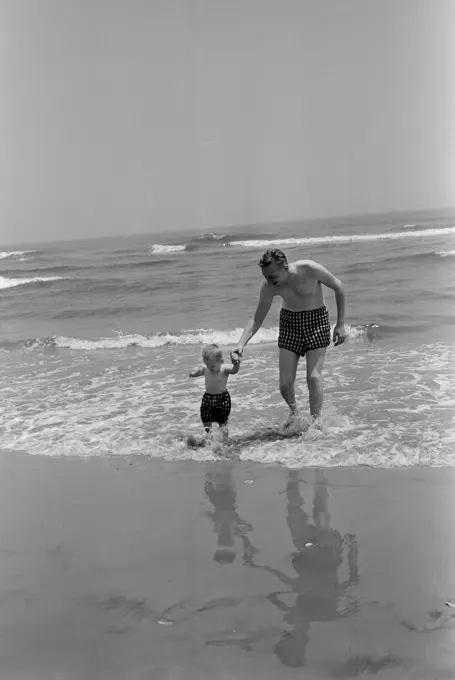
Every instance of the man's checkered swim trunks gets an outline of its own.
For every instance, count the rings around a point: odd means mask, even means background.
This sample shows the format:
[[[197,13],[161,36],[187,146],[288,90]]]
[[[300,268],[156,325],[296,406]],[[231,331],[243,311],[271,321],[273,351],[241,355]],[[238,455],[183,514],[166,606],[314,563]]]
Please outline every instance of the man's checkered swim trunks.
[[[330,344],[330,321],[327,308],[324,306],[317,309],[306,311],[290,311],[286,309],[281,309],[280,316],[278,347],[289,350],[300,356],[304,356],[307,351],[320,348],[328,347]]]
[[[224,426],[227,423],[231,409],[231,400],[229,392],[227,390],[221,394],[214,394],[204,393],[201,404],[200,411],[201,419],[203,423],[210,423],[214,422]]]

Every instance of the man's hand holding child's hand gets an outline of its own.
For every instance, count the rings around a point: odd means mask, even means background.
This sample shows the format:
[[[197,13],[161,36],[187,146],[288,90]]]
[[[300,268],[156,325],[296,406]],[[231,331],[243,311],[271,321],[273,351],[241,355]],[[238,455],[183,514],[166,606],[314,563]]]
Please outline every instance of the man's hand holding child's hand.
[[[240,364],[240,357],[238,353],[234,351],[233,353],[231,350],[230,354],[231,360],[234,365]]]

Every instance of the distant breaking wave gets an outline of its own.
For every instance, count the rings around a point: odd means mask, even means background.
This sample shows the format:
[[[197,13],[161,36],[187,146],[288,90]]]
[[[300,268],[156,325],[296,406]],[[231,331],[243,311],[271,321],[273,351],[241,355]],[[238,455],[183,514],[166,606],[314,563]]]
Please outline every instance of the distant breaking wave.
[[[263,248],[283,246],[293,247],[335,243],[366,242],[424,237],[441,236],[455,233],[455,226],[447,227],[422,229],[417,225],[407,225],[399,231],[392,231],[375,234],[334,235],[317,237],[300,237],[278,238],[269,234],[265,234],[252,237],[248,234],[227,235],[223,234],[203,234],[184,244],[155,244],[151,246],[150,253],[154,255],[165,255],[189,252],[195,251],[208,246],[221,246],[249,248]]]
[[[169,333],[165,332],[154,335],[146,336],[138,334],[120,334],[110,337],[93,340],[59,336],[32,339],[18,343],[3,343],[3,347],[10,349],[25,349],[32,350],[37,349],[54,348],[89,351],[96,350],[102,350],[125,349],[131,347],[138,347],[152,349],[173,345],[202,345],[208,343],[215,342],[222,346],[234,346],[241,336],[243,329],[238,328],[230,330],[219,330],[197,329],[183,331],[179,333]],[[356,341],[373,340],[380,332],[380,326],[373,324],[355,326],[346,326],[348,341]],[[275,343],[278,336],[278,327],[261,328],[249,343],[253,345]]]
[[[24,285],[33,284],[44,283],[51,282],[64,279],[64,277],[54,276],[48,277],[19,278],[11,279],[0,277],[0,290],[2,290]]]
[[[267,240],[253,239],[229,242],[231,246],[239,246],[249,248],[254,248],[276,246],[293,246],[332,243],[358,242],[408,238],[427,237],[452,234],[455,233],[455,227],[447,227],[445,228],[434,228],[418,230],[411,230],[396,232],[389,232],[373,234],[338,235],[319,237],[296,237],[280,239]]]
[[[228,235],[214,232],[201,234],[193,238],[189,241],[183,244],[153,244],[150,249],[150,253],[154,255],[166,255],[186,252],[190,252],[215,247],[223,247],[230,246],[234,235]],[[250,238],[251,233],[240,233],[235,235],[239,239],[245,239]],[[272,239],[275,237],[270,234],[258,234],[257,239]]]
[[[17,257],[21,257],[27,254],[37,253],[41,251],[32,250],[28,250],[26,251],[10,251],[0,252],[0,259],[3,259]]]
[[[180,252],[185,251],[186,247],[185,245],[162,245],[156,244],[151,247],[150,252],[155,255],[168,254]]]

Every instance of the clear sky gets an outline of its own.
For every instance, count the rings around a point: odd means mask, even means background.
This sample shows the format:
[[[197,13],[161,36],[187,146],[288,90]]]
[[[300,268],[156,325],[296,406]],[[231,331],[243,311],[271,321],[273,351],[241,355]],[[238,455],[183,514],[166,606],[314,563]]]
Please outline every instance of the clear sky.
[[[226,225],[455,205],[455,0],[89,0],[1,0],[0,5],[0,150],[0,243],[192,228],[207,231]]]

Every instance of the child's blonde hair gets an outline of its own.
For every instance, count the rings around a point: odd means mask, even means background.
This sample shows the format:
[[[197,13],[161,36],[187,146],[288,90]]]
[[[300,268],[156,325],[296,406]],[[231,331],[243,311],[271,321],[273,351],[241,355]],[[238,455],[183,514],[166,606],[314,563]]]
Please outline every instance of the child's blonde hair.
[[[220,360],[224,357],[221,349],[215,342],[211,344],[207,344],[203,349],[202,354],[203,359],[206,360],[212,358]]]

